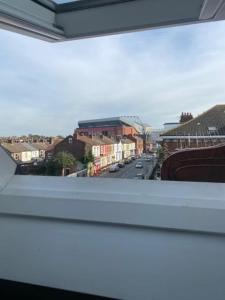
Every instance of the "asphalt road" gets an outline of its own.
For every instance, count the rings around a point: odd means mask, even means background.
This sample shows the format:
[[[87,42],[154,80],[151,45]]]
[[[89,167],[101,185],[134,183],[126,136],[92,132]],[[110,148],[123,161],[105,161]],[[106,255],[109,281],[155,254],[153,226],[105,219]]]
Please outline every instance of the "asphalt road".
[[[143,158],[141,158],[131,162],[130,164],[126,164],[124,168],[120,168],[117,172],[110,173],[108,170],[101,174],[100,177],[109,178],[118,178],[135,179],[136,175],[141,173],[145,175],[145,177],[149,177],[155,165],[155,161],[154,157],[151,161],[147,161]],[[141,161],[143,164],[143,168],[136,168],[135,166],[138,161]]]

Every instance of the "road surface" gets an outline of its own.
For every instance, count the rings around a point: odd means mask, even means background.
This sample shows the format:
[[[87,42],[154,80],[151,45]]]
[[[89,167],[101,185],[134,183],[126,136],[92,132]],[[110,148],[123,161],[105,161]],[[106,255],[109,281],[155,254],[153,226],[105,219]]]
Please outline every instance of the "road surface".
[[[124,168],[120,168],[119,171],[111,173],[107,170],[100,175],[99,177],[110,178],[118,178],[135,179],[136,175],[141,173],[144,174],[146,180],[147,179],[148,179],[152,172],[156,162],[156,159],[154,158],[153,157],[151,161],[147,161],[143,158],[142,158],[135,160],[128,164],[127,165],[126,163]],[[143,168],[139,168],[141,169],[135,167],[136,163],[138,162],[141,161],[143,165]]]

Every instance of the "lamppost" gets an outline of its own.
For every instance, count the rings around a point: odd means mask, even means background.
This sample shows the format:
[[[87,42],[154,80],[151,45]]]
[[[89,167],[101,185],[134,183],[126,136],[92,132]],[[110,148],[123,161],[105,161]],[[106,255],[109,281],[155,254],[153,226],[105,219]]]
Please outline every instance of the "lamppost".
[[[202,124],[199,122],[197,123],[196,134],[197,138],[196,139],[197,149],[198,147],[198,132],[199,126]]]

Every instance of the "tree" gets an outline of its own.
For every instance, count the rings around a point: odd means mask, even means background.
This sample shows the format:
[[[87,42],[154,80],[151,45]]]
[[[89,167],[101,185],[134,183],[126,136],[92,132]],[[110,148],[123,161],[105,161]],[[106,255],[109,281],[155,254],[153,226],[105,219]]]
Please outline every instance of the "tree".
[[[46,166],[46,175],[55,176],[64,176],[65,174],[65,170],[66,168],[70,168],[76,164],[76,160],[73,155],[68,152],[63,151],[56,154],[55,157],[47,161]]]
[[[54,156],[54,160],[59,167],[60,167],[62,176],[64,176],[65,172],[65,168],[69,168],[75,165],[76,164],[76,160],[73,155],[68,152],[63,151],[58,153],[57,153],[55,157]]]
[[[157,155],[159,164],[162,164],[165,159],[169,156],[168,146],[167,143],[165,143],[157,149]]]
[[[165,157],[164,153],[163,148],[161,145],[157,150],[157,154],[158,160],[160,164],[164,161],[164,155]]]
[[[94,161],[94,157],[91,150],[89,150],[88,153],[86,153],[83,160],[85,164],[87,164],[91,162],[93,163]]]
[[[53,176],[60,176],[62,174],[62,170],[60,166],[57,161],[53,160],[55,159],[51,159],[46,162],[46,175]]]

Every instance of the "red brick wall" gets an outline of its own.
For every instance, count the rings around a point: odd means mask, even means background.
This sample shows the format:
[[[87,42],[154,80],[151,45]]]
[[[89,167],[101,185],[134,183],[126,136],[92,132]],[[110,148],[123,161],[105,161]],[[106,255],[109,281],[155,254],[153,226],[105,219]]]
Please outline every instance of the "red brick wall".
[[[85,143],[79,140],[78,140],[72,136],[68,136],[70,137],[67,137],[61,142],[55,146],[54,153],[55,154],[59,152],[64,151],[71,153],[77,160],[81,160],[84,156],[87,150],[85,146]],[[72,138],[72,143],[69,143],[69,138]]]
[[[207,147],[220,144],[225,142],[225,139],[210,139],[212,140],[206,139],[198,139],[198,141],[195,139],[190,139],[190,144],[188,140],[189,139],[168,140],[164,139],[166,140],[163,140],[162,145],[163,146],[167,148],[169,153],[172,153],[176,151],[176,149],[195,148]]]
[[[116,127],[108,127],[90,128],[77,128],[76,131],[78,133],[87,133],[85,134],[90,135],[101,134],[111,136],[116,136],[121,135],[119,136],[128,135],[133,135],[137,134],[137,132],[135,128],[127,126],[120,126]]]

